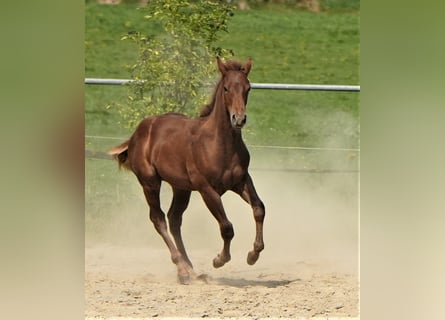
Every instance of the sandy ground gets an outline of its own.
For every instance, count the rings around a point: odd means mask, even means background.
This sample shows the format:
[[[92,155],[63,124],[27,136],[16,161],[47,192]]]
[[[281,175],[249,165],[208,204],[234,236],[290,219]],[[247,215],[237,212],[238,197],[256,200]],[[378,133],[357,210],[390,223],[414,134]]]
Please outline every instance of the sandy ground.
[[[265,236],[265,248],[256,264],[250,267],[246,262],[247,252],[251,250],[254,237],[254,224],[251,210],[236,196],[224,196],[223,202],[235,229],[235,236],[232,242],[232,260],[220,269],[213,269],[212,260],[223,246],[216,223],[203,205],[199,196],[192,198],[192,206],[184,216],[183,233],[185,244],[196,273],[206,275],[207,281],[196,281],[189,285],[181,285],[177,282],[175,266],[171,262],[167,248],[148,221],[145,209],[133,224],[125,226],[120,220],[112,231],[141,239],[141,234],[148,236],[140,241],[117,241],[112,245],[87,240],[85,252],[85,318],[111,318],[115,317],[146,318],[180,317],[209,318],[245,318],[284,317],[292,318],[307,317],[325,318],[348,317],[357,318],[359,314],[358,233],[358,205],[350,198],[342,199],[329,188],[307,190],[297,185],[279,189],[273,183],[257,187],[266,205]],[[275,175],[264,177],[264,181],[286,178]]]
[[[302,261],[277,267],[266,266],[252,267],[240,261],[232,261],[221,269],[211,269],[211,253],[195,252],[195,267],[199,274],[205,273],[208,277],[208,282],[197,281],[189,285],[181,285],[176,282],[175,268],[170,264],[165,251],[159,249],[98,246],[86,249],[86,317],[100,316],[105,317],[117,316],[140,317],[262,317],[276,316],[289,317],[303,316],[307,317],[320,316],[358,316],[358,278],[356,272],[340,272],[331,264],[316,264]],[[199,273],[196,265],[203,266]]]

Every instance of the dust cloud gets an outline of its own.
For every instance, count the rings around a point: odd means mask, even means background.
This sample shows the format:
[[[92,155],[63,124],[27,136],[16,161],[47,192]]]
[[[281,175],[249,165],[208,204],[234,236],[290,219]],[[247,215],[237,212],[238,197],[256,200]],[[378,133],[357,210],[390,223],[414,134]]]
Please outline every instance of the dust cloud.
[[[351,271],[358,269],[358,180],[357,173],[320,173],[293,171],[267,171],[267,167],[256,170],[254,160],[250,172],[257,190],[266,207],[266,216],[264,224],[264,232],[265,248],[256,265],[260,268],[280,268],[297,263],[313,261],[319,263],[333,264]],[[104,220],[101,227],[104,231],[101,238],[86,242],[91,246],[101,242],[132,247],[145,247],[149,250],[164,250],[166,267],[171,264],[167,249],[161,238],[156,232],[148,218],[148,208],[141,189],[136,180],[130,172],[120,172],[118,179],[125,173],[135,179],[129,190],[121,190],[122,205],[110,210],[114,211],[110,219]],[[208,252],[206,267],[210,266],[213,258],[223,247],[217,222],[205,206],[199,194],[194,191],[190,204],[183,217],[182,234],[188,252],[193,262],[194,252]],[[232,260],[243,264],[245,268],[251,268],[246,263],[247,252],[252,249],[255,233],[255,224],[250,206],[234,193],[229,192],[221,197],[228,217],[233,224],[236,233],[232,243]],[[169,185],[163,182],[161,197],[163,210],[167,212],[171,199],[171,193]],[[269,157],[265,152],[261,151],[263,159]],[[130,194],[126,203],[126,192]]]
[[[359,151],[337,150],[291,150],[261,149],[249,147],[251,155],[250,172],[259,195],[266,207],[266,216],[264,224],[264,234],[265,248],[254,268],[269,268],[280,270],[297,264],[314,262],[339,271],[357,272],[359,251]],[[165,259],[164,267],[168,268],[173,267],[166,246],[148,219],[148,208],[140,186],[132,173],[115,169],[110,172],[115,180],[112,192],[116,194],[116,203],[107,203],[108,216],[100,222],[101,237],[87,237],[86,245],[91,247],[101,243],[154,250],[159,250]],[[199,194],[194,191],[189,206],[183,217],[182,233],[185,245],[190,257],[196,268],[205,268],[211,270],[211,260],[222,248],[222,241],[217,223],[204,204]],[[228,191],[222,198],[227,215],[235,230],[235,236],[232,242],[232,264],[240,268],[252,268],[246,264],[247,251],[252,250],[255,233],[255,225],[251,207],[237,195]],[[337,147],[348,146],[357,141],[358,137],[350,138],[358,125],[356,120],[343,112],[334,112],[328,116],[314,113],[313,118],[324,119],[321,123],[312,125],[320,137],[319,146]],[[161,192],[161,202],[164,212],[168,211],[171,199],[171,189],[164,181]],[[331,134],[334,126],[339,126],[343,134]],[[199,260],[202,255],[207,256],[206,260]]]

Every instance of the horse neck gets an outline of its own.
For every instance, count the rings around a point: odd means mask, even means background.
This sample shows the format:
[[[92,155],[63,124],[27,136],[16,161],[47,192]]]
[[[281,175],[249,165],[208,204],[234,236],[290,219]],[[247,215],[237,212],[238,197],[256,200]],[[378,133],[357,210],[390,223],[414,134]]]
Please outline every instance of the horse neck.
[[[230,118],[227,113],[227,110],[225,106],[224,95],[221,82],[217,87],[212,104],[213,104],[211,113],[209,114],[208,119],[209,126],[214,133],[215,131],[217,137],[220,144],[222,139],[225,143],[235,144],[241,142],[242,138],[241,134],[241,130],[234,130],[231,125]]]

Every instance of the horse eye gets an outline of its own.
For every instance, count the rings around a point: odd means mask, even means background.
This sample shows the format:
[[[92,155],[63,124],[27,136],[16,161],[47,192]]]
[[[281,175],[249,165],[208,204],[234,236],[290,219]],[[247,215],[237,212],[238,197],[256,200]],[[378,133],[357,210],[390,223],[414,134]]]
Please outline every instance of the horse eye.
[[[225,85],[224,87],[224,91],[227,92],[228,92],[228,89]]]

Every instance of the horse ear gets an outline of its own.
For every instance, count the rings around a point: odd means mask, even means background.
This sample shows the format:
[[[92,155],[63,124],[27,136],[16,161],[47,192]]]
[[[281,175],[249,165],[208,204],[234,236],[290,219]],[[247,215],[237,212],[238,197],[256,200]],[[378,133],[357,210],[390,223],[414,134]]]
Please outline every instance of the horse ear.
[[[225,65],[222,61],[218,55],[217,57],[217,62],[218,68],[222,75],[225,75],[227,71],[227,69]]]
[[[252,64],[251,58],[248,58],[243,69],[243,72],[247,75],[249,74]]]

